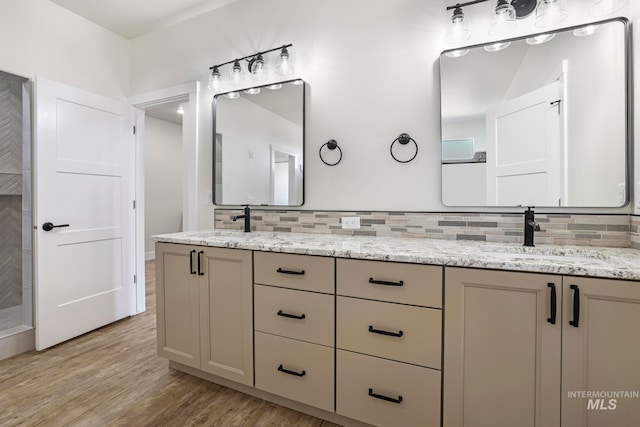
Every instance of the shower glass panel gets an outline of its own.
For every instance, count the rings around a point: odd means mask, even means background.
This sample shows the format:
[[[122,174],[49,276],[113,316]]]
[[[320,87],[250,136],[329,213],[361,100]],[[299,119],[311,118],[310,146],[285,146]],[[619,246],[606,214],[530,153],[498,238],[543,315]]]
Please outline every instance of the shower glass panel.
[[[32,312],[31,189],[31,85],[29,79],[0,71],[0,347],[2,339],[29,329],[33,326]]]

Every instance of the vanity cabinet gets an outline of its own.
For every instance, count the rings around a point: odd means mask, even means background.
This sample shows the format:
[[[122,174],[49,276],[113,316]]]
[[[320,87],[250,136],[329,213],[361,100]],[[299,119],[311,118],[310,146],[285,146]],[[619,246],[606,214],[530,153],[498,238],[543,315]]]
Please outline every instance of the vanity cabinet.
[[[504,426],[575,427],[608,425],[623,426],[640,426],[640,406],[637,399],[618,399],[616,410],[588,408],[589,399],[572,397],[569,392],[640,390],[640,370],[636,367],[640,356],[640,341],[636,326],[640,323],[640,284],[622,281],[539,274],[457,268],[445,268],[445,337],[444,342],[443,423],[444,427]],[[610,403],[605,398],[604,407]]]
[[[156,268],[157,332],[158,354],[171,360],[241,384],[253,385],[253,354],[252,253],[247,250],[218,248],[168,243],[156,243]]]
[[[255,388],[331,412],[334,412],[335,290],[335,259],[326,257],[260,252],[254,252],[255,275],[254,280],[255,350]]]
[[[336,259],[336,332],[336,413],[351,418],[378,426],[417,425],[426,427],[440,425],[442,294],[442,267],[386,262],[345,259]]]

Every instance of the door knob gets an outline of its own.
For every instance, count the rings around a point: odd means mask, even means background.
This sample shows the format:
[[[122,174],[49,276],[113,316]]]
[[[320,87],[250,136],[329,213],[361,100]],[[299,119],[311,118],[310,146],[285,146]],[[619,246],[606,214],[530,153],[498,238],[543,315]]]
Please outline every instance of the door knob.
[[[46,222],[42,225],[42,229],[47,232],[52,230],[55,228],[69,227],[69,224],[54,225],[54,224],[50,222]]]

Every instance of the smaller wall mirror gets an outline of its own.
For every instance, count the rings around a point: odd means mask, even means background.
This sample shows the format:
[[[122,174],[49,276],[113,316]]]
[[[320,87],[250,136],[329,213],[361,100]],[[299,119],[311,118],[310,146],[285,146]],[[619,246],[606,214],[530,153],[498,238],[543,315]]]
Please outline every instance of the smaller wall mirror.
[[[304,110],[305,84],[299,79],[215,95],[213,102],[213,127],[214,131],[213,176],[214,202],[218,205],[300,206],[304,203]]]
[[[442,201],[446,206],[507,206],[528,205],[552,207],[620,207],[628,201],[628,32],[626,19],[617,19],[446,52],[441,55]]]

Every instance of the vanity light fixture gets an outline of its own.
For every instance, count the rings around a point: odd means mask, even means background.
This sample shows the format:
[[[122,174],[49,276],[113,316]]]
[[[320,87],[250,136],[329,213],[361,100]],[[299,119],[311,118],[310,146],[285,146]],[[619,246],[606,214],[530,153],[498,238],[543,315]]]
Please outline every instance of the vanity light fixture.
[[[532,37],[526,38],[526,43],[530,45],[540,45],[545,43],[553,39],[556,35],[555,33],[548,33],[546,34],[540,34]]]
[[[450,43],[460,43],[465,41],[469,39],[471,35],[468,24],[464,19],[464,14],[460,6],[456,4],[447,32],[446,37],[446,41]]]
[[[268,89],[271,90],[278,90],[282,88],[282,84],[278,84],[273,84],[265,87]]]
[[[564,7],[563,0],[541,0],[536,10],[536,18],[535,25],[538,27],[545,27],[554,25],[559,23],[566,19],[568,15],[566,8]]]
[[[589,25],[582,27],[578,28],[573,31],[574,36],[579,37],[584,37],[589,36],[594,34],[598,31],[599,27],[599,25]]]
[[[469,53],[469,49],[458,49],[454,50],[445,52],[445,54],[447,57],[456,58],[461,57]]]
[[[498,42],[491,44],[486,45],[484,46],[484,50],[488,52],[497,52],[505,49],[512,43],[509,41],[505,42]]]
[[[592,6],[590,11],[590,15],[595,16],[602,16],[606,15],[611,14],[621,9],[627,5],[628,0],[595,0]]]
[[[230,99],[238,99],[239,97],[239,93],[237,92],[229,92],[225,94],[224,93],[224,97]]]
[[[515,8],[506,0],[498,0],[491,16],[491,23],[488,31],[489,35],[500,36],[510,33],[516,29],[516,15]]]
[[[238,87],[243,85],[245,81],[245,71],[243,67],[243,61],[247,61],[246,68],[248,73],[251,78],[257,81],[263,81],[268,79],[272,71],[269,65],[266,54],[277,51],[280,51],[273,70],[277,73],[283,75],[291,75],[294,71],[293,62],[288,49],[293,45],[291,43],[274,48],[259,52],[209,67],[210,73],[208,83],[208,89],[218,91],[221,87],[224,80],[220,68],[226,65],[232,64],[232,68],[229,72],[229,83],[234,86]]]
[[[251,88],[244,90],[244,94],[245,93],[252,95],[259,94],[261,90],[259,89],[261,88],[254,87],[256,88]]]

